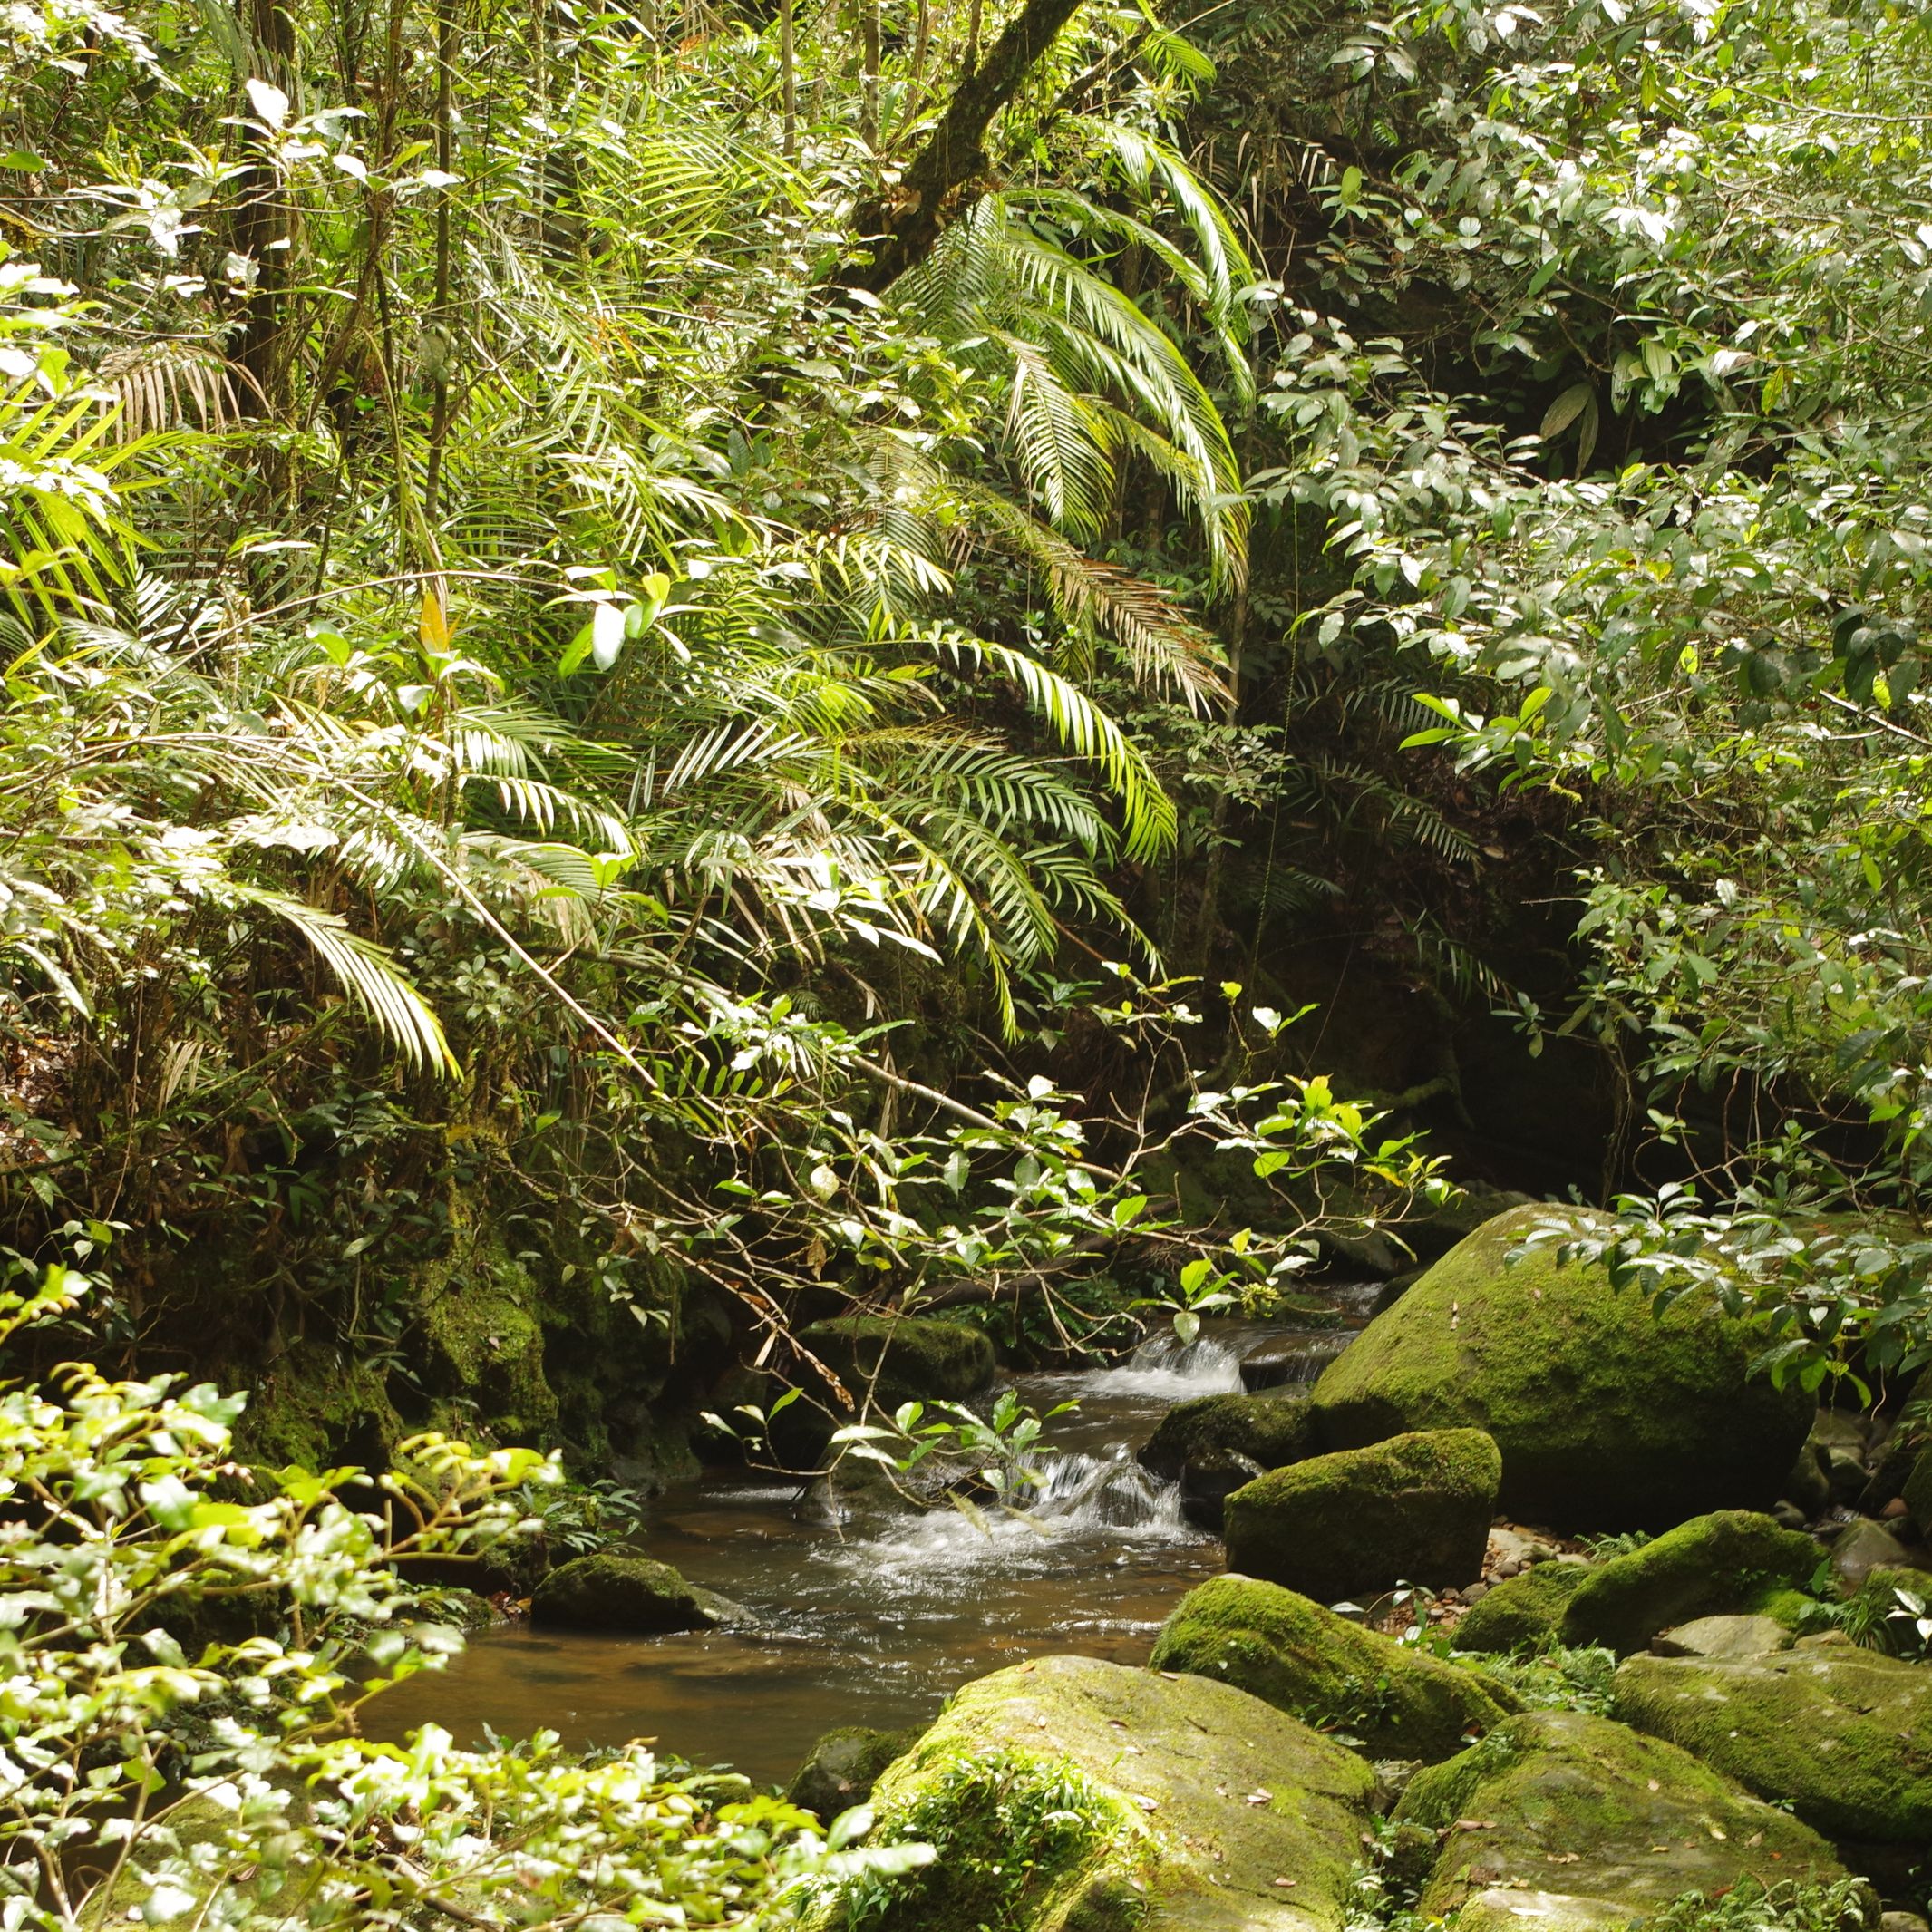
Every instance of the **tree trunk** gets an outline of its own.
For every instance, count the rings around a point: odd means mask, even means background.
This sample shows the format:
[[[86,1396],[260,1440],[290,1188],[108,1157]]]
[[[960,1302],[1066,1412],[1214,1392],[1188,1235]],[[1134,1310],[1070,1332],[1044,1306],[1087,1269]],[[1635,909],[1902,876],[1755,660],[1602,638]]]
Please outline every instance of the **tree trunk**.
[[[939,122],[910,166],[892,199],[869,202],[859,211],[860,230],[879,235],[870,263],[850,265],[839,277],[840,285],[879,293],[928,255],[956,211],[956,196],[986,165],[981,143],[993,117],[1010,101],[1076,9],[1079,0],[1029,0],[994,44],[982,65],[960,83]]]

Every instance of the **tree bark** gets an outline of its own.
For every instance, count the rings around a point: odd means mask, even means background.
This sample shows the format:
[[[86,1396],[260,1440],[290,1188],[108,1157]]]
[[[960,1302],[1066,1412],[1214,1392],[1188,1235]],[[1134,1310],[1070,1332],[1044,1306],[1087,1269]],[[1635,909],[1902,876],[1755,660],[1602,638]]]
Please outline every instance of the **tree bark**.
[[[841,285],[879,294],[927,257],[956,211],[956,197],[986,165],[982,142],[994,116],[1010,101],[1074,12],[1079,0],[1027,0],[977,68],[960,83],[937,127],[912,162],[893,199],[867,203],[859,213],[859,229],[878,236],[870,263],[850,265],[838,278]]]

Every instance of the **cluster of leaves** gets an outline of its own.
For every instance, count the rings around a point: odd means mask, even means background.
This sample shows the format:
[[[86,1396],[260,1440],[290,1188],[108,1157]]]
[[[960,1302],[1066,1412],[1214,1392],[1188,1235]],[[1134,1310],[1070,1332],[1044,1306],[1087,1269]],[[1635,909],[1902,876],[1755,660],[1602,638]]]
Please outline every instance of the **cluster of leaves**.
[[[1260,400],[1284,437],[1284,461],[1257,481],[1259,500],[1316,519],[1349,579],[1297,620],[1309,649],[1374,677],[1404,665],[1422,716],[1406,742],[1498,788],[1559,796],[1597,849],[1578,883],[1584,982],[1566,1014],[1509,1002],[1531,1041],[1568,1034],[1598,1043],[1628,1099],[1613,1164],[1650,1182],[1626,1214],[1626,1250],[1671,1269],[1700,1238],[1743,1261],[1793,1371],[1907,1375],[1932,1356],[1928,1253],[1918,1240],[1932,1029],[1924,886],[1925,372],[1927,160],[1916,120],[1932,47],[1922,16],[1885,4],[1578,5],[1536,12],[1436,1],[1324,21],[1268,101],[1282,121],[1276,164],[1314,154],[1275,194],[1319,215],[1314,271],[1277,299],[1291,339]],[[1704,1207],[1653,1191],[1693,1174]],[[1244,21],[1231,59],[1276,43]]]

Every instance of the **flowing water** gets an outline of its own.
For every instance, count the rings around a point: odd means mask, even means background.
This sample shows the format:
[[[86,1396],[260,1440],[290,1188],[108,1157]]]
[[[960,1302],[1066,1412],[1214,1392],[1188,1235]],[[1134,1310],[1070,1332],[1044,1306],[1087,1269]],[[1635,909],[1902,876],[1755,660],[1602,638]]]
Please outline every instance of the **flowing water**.
[[[840,1724],[900,1727],[930,1722],[946,1694],[966,1681],[1032,1655],[1068,1651],[1128,1663],[1144,1662],[1157,1627],[1186,1588],[1221,1568],[1220,1545],[1181,1517],[1177,1490],[1140,1469],[1133,1453],[1172,1403],[1240,1387],[1241,1359],[1286,1332],[1262,1325],[1219,1322],[1187,1347],[1160,1336],[1116,1369],[1015,1377],[1021,1398],[1042,1412],[1068,1401],[1080,1407],[1049,1424],[1039,1499],[1024,1520],[992,1516],[982,1526],[948,1508],[838,1525],[807,1519],[797,1490],[719,1471],[659,1498],[645,1539],[649,1553],[756,1613],[755,1627],[632,1638],[532,1631],[520,1625],[481,1636],[446,1674],[420,1675],[380,1700],[385,1735],[434,1719],[467,1741],[556,1729],[570,1747],[653,1738],[664,1752],[704,1764],[728,1763],[759,1782],[784,1782],[822,1732]],[[1339,1337],[1307,1335],[1307,1379],[1334,1356]]]

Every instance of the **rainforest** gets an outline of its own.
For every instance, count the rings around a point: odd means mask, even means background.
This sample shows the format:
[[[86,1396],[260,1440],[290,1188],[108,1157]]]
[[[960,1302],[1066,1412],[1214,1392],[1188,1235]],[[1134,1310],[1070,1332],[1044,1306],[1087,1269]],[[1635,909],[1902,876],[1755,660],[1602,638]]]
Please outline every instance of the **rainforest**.
[[[0,49],[0,1932],[1927,1932],[1932,1900],[1932,17],[1910,0],[5,0]]]

